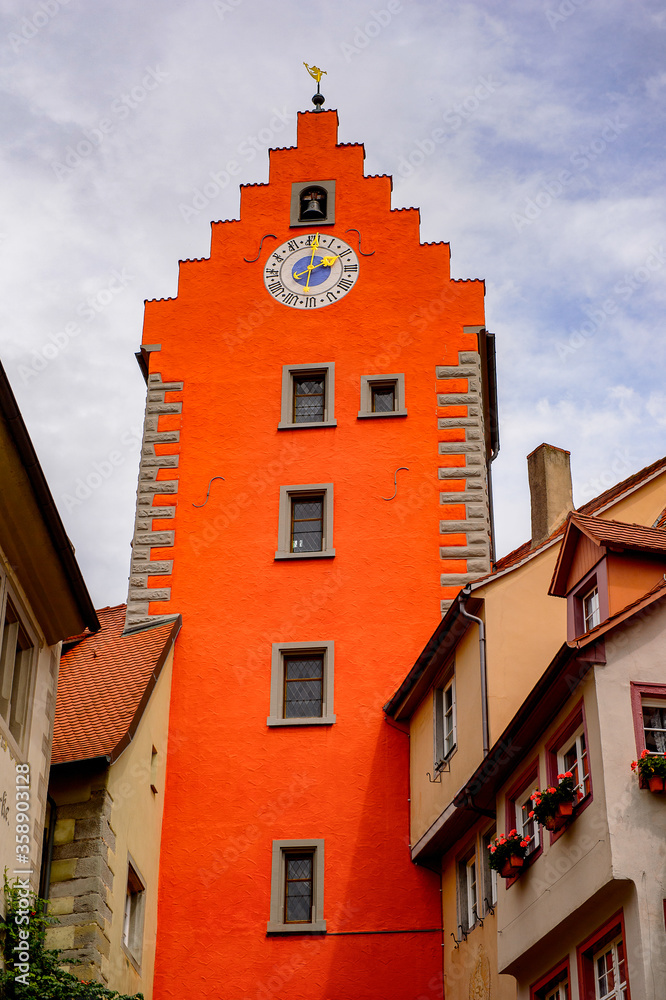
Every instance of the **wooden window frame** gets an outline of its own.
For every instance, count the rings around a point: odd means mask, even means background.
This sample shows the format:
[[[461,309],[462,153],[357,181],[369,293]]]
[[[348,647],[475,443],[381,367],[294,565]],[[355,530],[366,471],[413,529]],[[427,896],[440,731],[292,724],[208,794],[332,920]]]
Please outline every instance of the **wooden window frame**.
[[[323,917],[324,909],[324,839],[301,839],[299,840],[272,840],[270,918],[267,925],[267,935],[308,934],[326,934],[326,922]],[[314,919],[308,922],[287,922],[285,918],[286,894],[286,859],[289,855],[298,853],[311,853],[313,858],[313,885],[312,890],[313,910],[312,914]]]
[[[627,943],[623,913],[621,909],[611,917],[577,948],[577,960],[580,1000],[596,1000],[596,989],[594,959],[601,949],[621,938],[624,945],[626,973],[626,1000],[631,1000],[629,965],[627,954]]]
[[[483,879],[483,912],[484,916],[496,907],[498,899],[498,890],[499,874],[495,869],[491,869],[489,862],[490,858],[489,846],[491,842],[496,836],[496,828],[491,828],[483,833],[481,839],[481,863]]]
[[[457,716],[455,678],[455,671],[447,675],[447,679],[433,688],[433,718],[434,740],[434,766],[436,770],[441,769],[442,765],[450,759],[457,750]],[[446,709],[446,695],[447,691],[451,691],[451,716],[452,724],[450,745],[447,750],[445,724],[448,713]]]
[[[567,637],[570,641],[585,634],[583,600],[596,586],[599,596],[599,608],[600,622],[605,621],[609,615],[608,581],[606,557],[604,557],[585,575],[567,595]]]
[[[564,985],[568,990],[569,1000],[573,1000],[571,993],[570,966],[569,957],[567,956],[550,969],[546,974],[542,976],[530,986],[529,1000],[548,1000],[554,990]]]
[[[593,800],[593,784],[589,740],[587,728],[584,702],[581,698],[567,716],[546,744],[546,776],[548,784],[552,786],[557,784],[557,775],[564,770],[560,766],[560,758],[563,749],[580,731],[584,735],[587,753],[589,792],[574,805],[574,818],[587,809]],[[559,830],[550,832],[550,843],[556,840],[565,832],[566,826]]]
[[[3,589],[0,577],[0,729],[7,737],[12,747],[23,753],[30,728],[32,715],[32,704],[36,679],[39,644],[36,634],[21,603],[7,581]],[[4,636],[9,607],[15,620],[6,631],[10,645],[5,645]],[[20,661],[17,666],[15,645],[22,634],[26,644],[20,651]],[[2,687],[6,680],[7,692],[3,697]],[[15,633],[12,638],[11,625],[15,625]],[[9,654],[13,645],[15,653]]]
[[[282,367],[281,413],[277,430],[297,430],[318,429],[338,426],[335,417],[335,362],[323,363],[286,365]],[[296,380],[307,376],[324,378],[324,419],[320,421],[294,422],[294,388]]]
[[[522,803],[524,794],[539,787],[539,760],[537,756],[523,771],[519,777],[505,793],[505,828],[507,836],[514,829],[518,829],[517,815],[516,808],[517,803]],[[525,867],[530,867],[543,851],[543,839],[539,831],[539,824],[535,822],[535,828],[538,838],[538,843],[534,850],[525,857]],[[507,880],[505,884],[508,889],[521,876],[516,876],[516,878]]]
[[[132,857],[128,855],[125,904],[121,940],[122,947],[124,952],[139,972],[141,968],[144,930],[146,895],[146,883]]]
[[[337,721],[334,712],[334,641],[319,641],[317,642],[289,642],[272,644],[270,700],[270,713],[267,719],[267,725],[271,727],[331,725]],[[288,718],[284,717],[285,657],[292,655],[303,655],[308,654],[323,654],[322,712],[321,716],[313,717]]]

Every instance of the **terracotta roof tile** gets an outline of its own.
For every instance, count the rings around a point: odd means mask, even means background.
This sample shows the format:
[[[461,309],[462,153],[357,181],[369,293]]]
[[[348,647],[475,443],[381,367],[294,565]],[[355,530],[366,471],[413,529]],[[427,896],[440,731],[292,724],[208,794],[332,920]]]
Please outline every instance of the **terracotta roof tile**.
[[[179,619],[123,636],[126,608],[125,604],[100,610],[96,613],[102,626],[97,633],[86,632],[65,642],[60,667],[52,755],[52,764],[58,764],[107,755],[114,759],[126,745],[128,734],[133,734],[153,685],[169,650],[171,637],[176,635],[180,624]]]
[[[609,520],[578,513],[570,515],[570,523],[575,525],[587,536],[601,544],[613,547],[629,548],[633,550],[666,552],[666,529],[659,527],[649,527],[642,525]]]

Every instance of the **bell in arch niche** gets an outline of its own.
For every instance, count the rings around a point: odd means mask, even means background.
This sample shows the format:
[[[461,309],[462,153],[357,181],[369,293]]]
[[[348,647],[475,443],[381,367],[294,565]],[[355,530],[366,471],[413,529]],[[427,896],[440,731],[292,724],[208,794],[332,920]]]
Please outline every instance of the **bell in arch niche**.
[[[300,199],[300,220],[304,220],[321,221],[325,219],[327,214],[327,196],[326,191],[321,188],[315,187],[305,189],[301,192]]]

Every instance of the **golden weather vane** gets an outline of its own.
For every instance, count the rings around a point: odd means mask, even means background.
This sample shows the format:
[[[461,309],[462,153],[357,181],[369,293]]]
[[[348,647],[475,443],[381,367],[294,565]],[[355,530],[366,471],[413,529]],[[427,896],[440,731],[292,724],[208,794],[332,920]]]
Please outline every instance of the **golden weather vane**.
[[[317,93],[312,97],[312,101],[315,106],[315,111],[320,112],[325,99],[320,92],[320,83],[322,75],[326,75],[327,72],[315,66],[310,66],[304,62],[303,64],[311,77],[317,81]]]

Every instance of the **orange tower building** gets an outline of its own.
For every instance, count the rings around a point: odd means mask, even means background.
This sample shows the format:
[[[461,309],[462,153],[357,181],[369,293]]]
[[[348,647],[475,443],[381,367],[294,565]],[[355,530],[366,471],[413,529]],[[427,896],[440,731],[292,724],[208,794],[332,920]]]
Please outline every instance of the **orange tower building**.
[[[489,462],[496,447],[492,338],[484,331],[483,282],[450,280],[448,244],[420,244],[418,210],[390,210],[391,178],[363,176],[363,146],[337,143],[337,113],[319,110],[298,115],[298,147],[271,151],[269,183],[242,187],[240,220],[212,224],[211,257],[181,263],[177,298],[147,303],[141,355],[148,391],[126,630],[182,613],[183,625],[175,650],[161,862],[155,1000],[220,996],[228,1000],[441,997],[442,937],[439,877],[409,860],[408,736],[385,719],[381,710],[462,584],[490,567]]]

